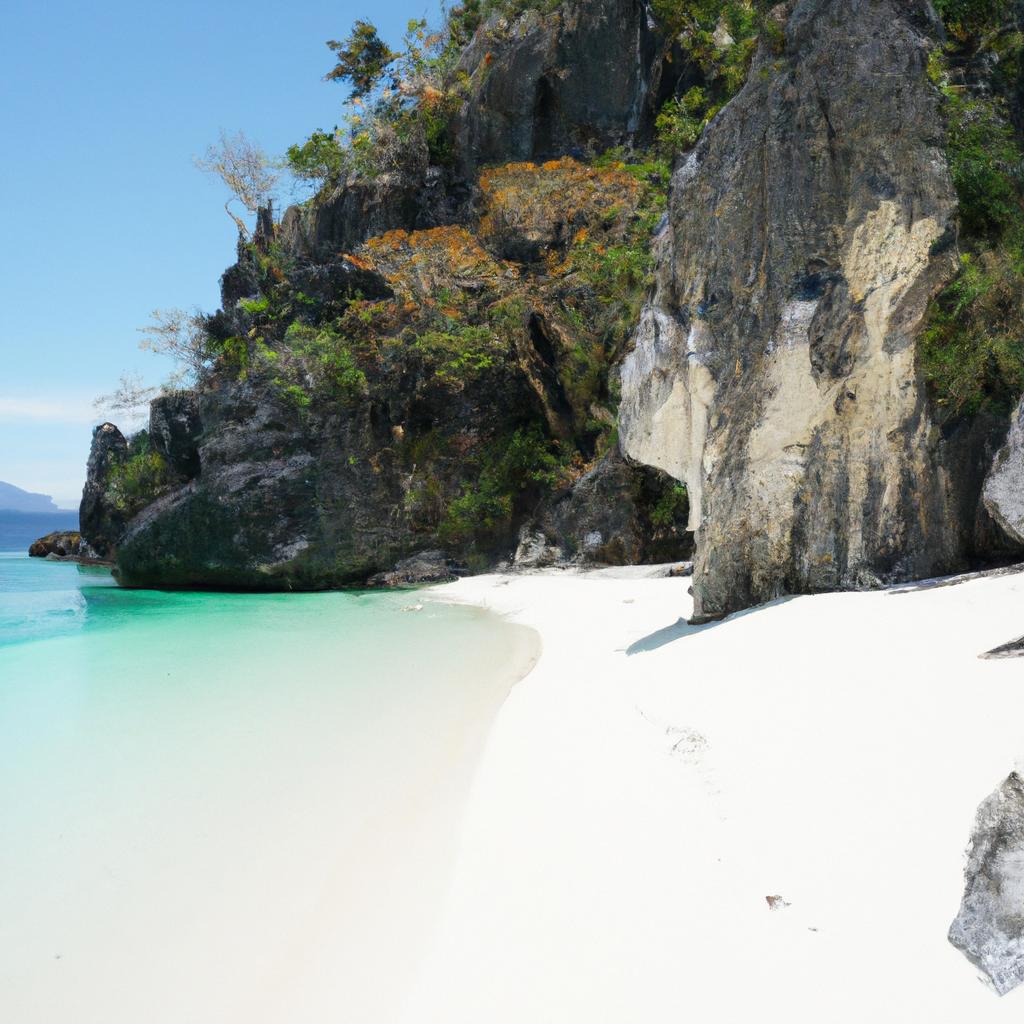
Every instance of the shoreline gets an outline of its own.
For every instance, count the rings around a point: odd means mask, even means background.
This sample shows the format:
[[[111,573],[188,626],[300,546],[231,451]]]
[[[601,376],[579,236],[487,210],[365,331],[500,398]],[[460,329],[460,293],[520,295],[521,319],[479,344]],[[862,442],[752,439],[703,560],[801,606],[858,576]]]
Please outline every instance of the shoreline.
[[[935,1022],[1006,1020],[1024,1005],[1024,988],[1001,998],[979,981],[979,973],[945,938],[962,896],[964,858],[977,806],[1024,761],[1024,690],[1020,662],[979,657],[1024,632],[1024,576],[1007,572],[942,586],[790,598],[704,626],[689,625],[689,581],[634,569],[473,577],[430,590],[430,600],[475,604],[539,632],[543,651],[534,671],[514,687],[491,727],[464,815],[461,842],[447,902],[403,1019],[407,1024],[541,1021],[613,1023],[659,1019],[671,1011],[709,1021],[861,1021],[867,1016]]]
[[[0,803],[11,834],[2,851],[0,951],[0,1005],[17,1021],[55,1021],[71,1005],[80,1024],[320,1021],[336,1016],[379,1024],[395,1021],[447,892],[465,802],[489,729],[510,689],[536,663],[538,635],[473,607],[411,606],[401,594],[239,595],[96,592],[74,567],[46,565],[19,553],[7,566],[0,623],[22,623],[33,608],[45,629],[1,644]],[[70,632],[61,626],[69,610],[78,610]]]

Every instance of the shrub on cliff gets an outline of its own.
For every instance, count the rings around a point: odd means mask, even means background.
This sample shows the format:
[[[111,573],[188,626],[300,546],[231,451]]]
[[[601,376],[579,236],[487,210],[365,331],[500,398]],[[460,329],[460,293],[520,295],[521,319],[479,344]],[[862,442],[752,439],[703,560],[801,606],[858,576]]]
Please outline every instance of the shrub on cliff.
[[[987,409],[1000,414],[1008,410],[1024,391],[1024,147],[1011,122],[1006,101],[998,87],[1007,85],[1005,79],[990,76],[989,88],[978,88],[967,80],[998,37],[1009,63],[1024,55],[1024,36],[1000,34],[1015,5],[996,0],[951,0],[937,5],[956,41],[946,52],[935,50],[929,62],[929,75],[941,91],[947,123],[946,152],[959,203],[961,274],[933,301],[918,350],[921,368],[942,414],[949,419]]]
[[[142,430],[131,439],[125,456],[111,463],[105,485],[107,503],[129,519],[169,489],[173,482],[173,476],[162,456],[152,448],[148,433]]]
[[[693,147],[706,127],[718,112],[743,86],[760,36],[766,30],[774,39],[780,31],[766,15],[772,5],[760,0],[652,0],[652,9],[667,35],[701,71],[704,81],[702,85],[693,85],[683,95],[668,98],[655,120],[658,147],[666,159]]]
[[[475,453],[467,467],[467,479],[460,494],[448,504],[439,534],[447,542],[462,542],[508,529],[515,511],[522,511],[523,506],[551,489],[558,480],[563,470],[563,464],[557,453],[557,445],[545,437],[536,425],[515,430],[511,435],[499,439]]]

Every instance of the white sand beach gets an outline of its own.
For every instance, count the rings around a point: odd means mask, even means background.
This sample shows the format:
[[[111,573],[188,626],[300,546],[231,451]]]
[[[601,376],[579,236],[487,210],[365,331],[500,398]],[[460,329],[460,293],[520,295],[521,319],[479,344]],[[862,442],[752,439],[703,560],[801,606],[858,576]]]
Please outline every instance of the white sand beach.
[[[446,905],[404,1016],[406,1023],[621,1024],[662,1020],[745,1021],[1020,1021],[1024,990],[999,999],[945,937],[962,895],[964,854],[978,805],[1024,757],[1024,660],[980,660],[977,655],[1024,633],[1024,574],[989,577],[942,587],[804,597],[775,603],[699,629],[684,624],[691,608],[686,578],[647,578],[649,569],[470,578],[432,592],[433,599],[477,603],[538,630],[544,647],[538,666],[511,692],[490,734],[463,822],[461,844]]]

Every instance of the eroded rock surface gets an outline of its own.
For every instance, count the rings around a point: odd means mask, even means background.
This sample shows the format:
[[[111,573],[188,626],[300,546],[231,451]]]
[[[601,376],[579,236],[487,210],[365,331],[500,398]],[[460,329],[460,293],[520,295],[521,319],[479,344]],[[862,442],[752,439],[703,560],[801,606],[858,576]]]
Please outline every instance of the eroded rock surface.
[[[986,659],[998,659],[1024,657],[1024,636],[1000,645],[987,652],[979,656]]]
[[[55,531],[40,538],[31,544],[28,550],[29,557],[40,557],[44,558],[54,556],[61,558],[79,557],[82,553],[82,537],[78,531]]]
[[[1006,442],[996,457],[984,484],[984,505],[993,518],[1011,539],[1019,543],[1024,543],[1024,399],[1012,414],[1010,429]]]
[[[466,572],[466,568],[450,558],[441,550],[430,550],[418,553],[397,563],[393,569],[373,576],[368,581],[370,586],[391,587],[401,587],[453,581]]]
[[[949,940],[983,971],[1000,996],[1024,982],[1024,782],[1017,773],[1011,773],[1003,783],[979,808],[965,871],[965,891],[960,910],[950,929]]]
[[[709,127],[695,151],[675,172],[669,213],[657,239],[658,283],[622,369],[621,438],[627,455],[662,468],[688,485],[692,528],[699,531],[694,583],[695,615],[698,622],[789,593],[876,585],[885,581],[935,575],[964,567],[971,542],[978,485],[958,471],[965,458],[933,426],[915,362],[915,344],[929,301],[957,270],[953,243],[956,200],[942,148],[938,96],[924,69],[938,26],[927,2],[801,0],[775,10],[786,42],[778,53],[763,46],[746,86]]]
[[[109,501],[107,494],[107,482],[115,465],[125,458],[128,448],[128,442],[119,429],[112,423],[105,423],[94,428],[79,516],[81,532],[95,555],[100,558],[111,558],[127,523],[123,512]]]

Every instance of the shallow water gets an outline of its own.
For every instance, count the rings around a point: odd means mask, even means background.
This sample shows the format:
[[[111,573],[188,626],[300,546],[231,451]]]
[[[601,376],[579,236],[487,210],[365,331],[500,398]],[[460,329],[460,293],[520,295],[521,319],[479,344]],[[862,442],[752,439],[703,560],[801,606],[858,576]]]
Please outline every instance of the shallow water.
[[[415,593],[338,593],[307,595],[202,594],[120,590],[105,571],[0,554],[0,1017],[25,1022],[392,1020],[432,924],[455,849],[461,805],[490,722],[507,692],[537,654],[534,634],[473,609],[426,603]]]

